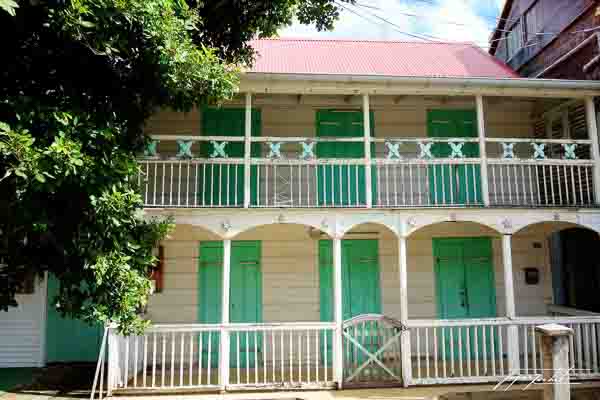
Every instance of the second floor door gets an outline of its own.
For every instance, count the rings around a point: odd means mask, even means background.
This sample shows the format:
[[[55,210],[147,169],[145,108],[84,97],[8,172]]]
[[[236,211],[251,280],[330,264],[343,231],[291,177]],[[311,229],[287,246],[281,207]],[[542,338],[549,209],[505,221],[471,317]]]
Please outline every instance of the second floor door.
[[[481,171],[478,165],[461,163],[459,164],[439,164],[429,166],[429,183],[430,201],[432,205],[444,205],[457,204],[461,205],[482,203],[481,186]],[[428,110],[427,117],[427,126],[428,136],[432,138],[474,138],[478,136],[475,110],[447,109]],[[461,144],[458,140],[454,142],[458,147],[459,153],[453,156],[458,158],[471,158],[479,156],[478,143],[472,142]],[[453,150],[449,143],[442,142],[432,145],[432,157],[437,158],[452,158]]]
[[[347,164],[321,165],[317,166],[317,176],[318,204],[322,206],[360,206],[366,204],[366,182],[365,167],[361,165],[345,163]],[[316,117],[316,136],[322,138],[340,138],[363,137],[363,113],[359,110],[318,110]],[[317,145],[317,157],[323,159],[359,159],[364,157],[364,142],[322,142]],[[371,190],[375,199],[376,170],[372,169]],[[374,128],[373,113],[371,113],[371,136],[373,136]],[[371,152],[375,151],[373,146]]]

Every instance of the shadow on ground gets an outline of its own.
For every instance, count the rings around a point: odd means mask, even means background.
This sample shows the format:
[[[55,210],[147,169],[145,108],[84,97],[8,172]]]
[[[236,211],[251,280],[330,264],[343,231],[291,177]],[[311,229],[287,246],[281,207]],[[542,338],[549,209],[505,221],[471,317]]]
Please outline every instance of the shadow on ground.
[[[55,397],[74,398],[89,398],[95,370],[95,364],[89,363],[73,363],[71,364],[54,364],[43,368],[29,369],[29,377],[26,376],[24,370],[19,376],[15,376],[16,380],[12,383],[7,380],[0,379],[0,384],[6,381],[5,388],[0,389],[0,395],[3,400],[11,398],[25,399],[26,398],[31,399]]]

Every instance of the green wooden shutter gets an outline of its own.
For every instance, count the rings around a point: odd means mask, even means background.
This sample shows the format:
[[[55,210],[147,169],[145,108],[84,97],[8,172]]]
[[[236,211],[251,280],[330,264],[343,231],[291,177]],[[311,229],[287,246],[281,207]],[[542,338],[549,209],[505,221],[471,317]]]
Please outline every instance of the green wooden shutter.
[[[201,323],[221,323],[222,285],[223,251],[223,243],[220,241],[207,241],[200,242],[199,249],[198,290],[198,321]],[[209,359],[212,367],[217,367],[219,362],[219,350],[220,334],[201,333],[202,337],[202,359],[203,365],[208,365]]]
[[[233,241],[231,247],[230,282],[230,321],[234,323],[253,322],[262,322],[262,284],[261,261],[261,241]],[[200,250],[198,282],[198,303],[199,321],[203,323],[221,323],[222,278],[223,258],[223,243],[219,241],[200,242]],[[240,365],[246,365],[246,358],[249,364],[254,365],[254,351],[255,347],[262,355],[262,336],[253,336],[246,339],[246,335],[240,335],[239,340],[234,334],[231,343],[231,362],[233,366],[237,359],[237,346],[239,342]],[[218,365],[219,338],[213,333],[211,345],[211,362],[214,366]],[[204,362],[208,362],[208,334],[205,333],[203,342]]]
[[[351,205],[366,205],[365,168],[361,165],[322,165],[317,167],[318,181],[318,205],[344,206]],[[363,136],[363,115],[361,111],[345,110],[318,110],[316,114],[316,129],[317,137],[336,137],[343,138]],[[364,143],[325,142],[317,144],[316,151],[317,158],[364,158]],[[372,167],[372,198],[376,200],[376,169]],[[372,136],[374,136],[374,115],[371,111],[370,116],[371,123],[370,127]],[[373,143],[370,151],[374,154],[375,148]]]
[[[448,203],[452,200],[454,204],[482,203],[481,186],[481,177],[480,166],[464,165],[429,165],[430,199],[432,204]],[[476,112],[472,110],[439,109],[441,110],[428,110],[427,116],[428,136],[442,138],[477,137]],[[432,155],[437,158],[448,158],[452,152],[448,144],[442,143],[432,145]],[[463,147],[463,153],[465,157],[479,157],[478,143],[466,143]],[[453,183],[457,181],[463,183],[458,187]],[[452,195],[450,190],[452,185]]]
[[[433,252],[435,263],[436,287],[438,311],[438,317],[442,319],[487,318],[496,316],[496,299],[491,240],[488,236],[474,238],[437,238],[433,240]],[[459,335],[462,335],[461,342],[466,343],[466,332],[454,330],[452,336],[447,328],[440,340],[440,348],[446,348],[446,357],[451,357],[450,342],[453,341],[453,348],[458,349]],[[483,357],[483,328],[479,326],[476,341],[474,331],[470,331],[471,355],[475,355],[475,348],[480,350],[479,357]],[[486,348],[490,350],[493,336],[486,327]],[[463,345],[463,353],[459,355],[455,350],[454,358],[466,357],[466,347]],[[494,340],[494,348],[498,350],[498,345]]]
[[[227,175],[225,167],[218,164],[207,164],[207,175],[205,188],[199,193],[201,204],[217,204],[233,206],[242,206],[244,198],[244,165],[229,166],[229,175]],[[245,110],[238,108],[204,108],[202,118],[202,136],[245,136]],[[225,147],[226,154],[232,158],[244,158],[244,142],[230,142]],[[257,204],[258,171],[256,166],[251,166],[251,204]],[[261,136],[261,111],[253,108],[251,117],[252,125],[252,136]],[[200,156],[208,159],[213,150],[213,145],[209,142],[204,142],[200,148]],[[253,143],[251,149],[251,156],[260,157],[260,143]]]

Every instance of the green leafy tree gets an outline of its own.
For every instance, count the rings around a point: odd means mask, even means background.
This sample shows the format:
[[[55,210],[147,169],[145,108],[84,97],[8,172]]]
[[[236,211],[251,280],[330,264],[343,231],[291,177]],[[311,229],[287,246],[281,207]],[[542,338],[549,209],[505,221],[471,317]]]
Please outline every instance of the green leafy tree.
[[[160,0],[0,0],[0,33],[3,38],[3,61],[0,65],[0,238],[6,253],[0,261],[0,310],[17,305],[16,296],[27,276],[51,273],[60,281],[59,293],[53,303],[63,314],[93,323],[116,322],[124,334],[141,331],[147,323],[138,316],[150,292],[149,275],[157,262],[152,249],[172,228],[171,221],[145,219],[137,184],[139,169],[135,157],[145,143],[143,124],[154,111],[162,107],[185,111],[199,105],[219,103],[232,97],[237,90],[239,67],[252,61],[253,52],[248,43],[251,38],[272,35],[295,18],[304,23],[314,23],[320,29],[329,29],[339,13],[334,0],[208,1]]]

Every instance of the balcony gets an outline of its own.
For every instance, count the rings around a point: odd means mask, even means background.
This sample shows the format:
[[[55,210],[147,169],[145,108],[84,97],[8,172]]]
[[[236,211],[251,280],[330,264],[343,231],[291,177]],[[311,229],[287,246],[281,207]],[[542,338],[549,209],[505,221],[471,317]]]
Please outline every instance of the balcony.
[[[324,97],[318,96],[299,105],[286,104],[290,96],[271,96],[256,99],[261,108],[235,108],[235,103],[221,110],[238,111],[225,114],[232,119],[229,130],[211,128],[218,112],[196,111],[194,119],[173,114],[159,114],[147,130],[152,140],[140,162],[142,171],[138,179],[146,207],[175,208],[389,208],[438,207],[595,207],[599,197],[596,171],[597,135],[589,135],[590,125],[595,132],[594,107],[592,100],[553,100],[476,97],[475,101],[464,98],[424,99],[414,96],[394,101],[391,96],[363,97],[362,112],[351,105],[353,100],[330,99],[328,104],[336,109],[323,110]],[[191,123],[201,125],[200,135],[178,134]],[[393,102],[405,102],[401,107]]]

